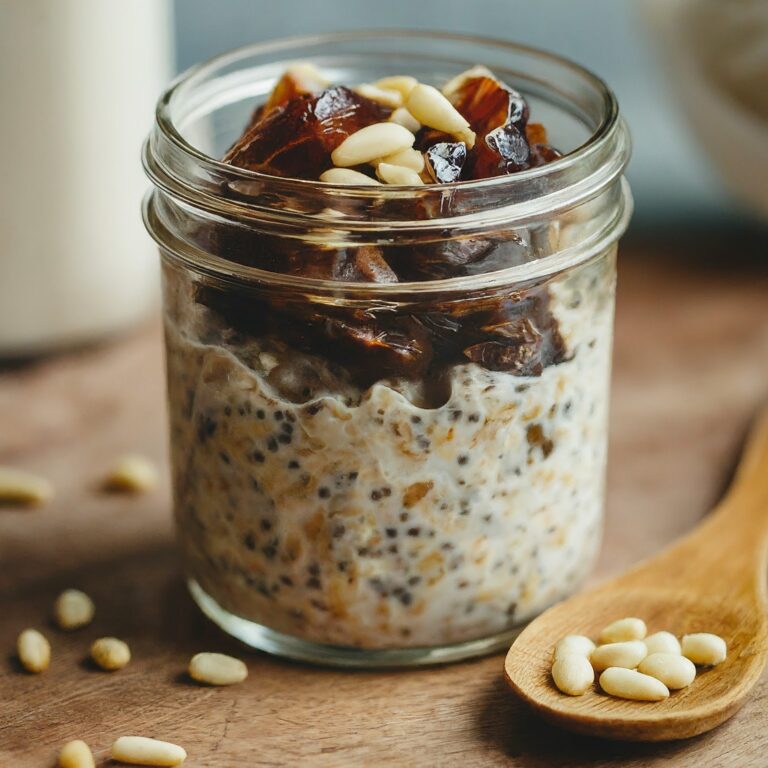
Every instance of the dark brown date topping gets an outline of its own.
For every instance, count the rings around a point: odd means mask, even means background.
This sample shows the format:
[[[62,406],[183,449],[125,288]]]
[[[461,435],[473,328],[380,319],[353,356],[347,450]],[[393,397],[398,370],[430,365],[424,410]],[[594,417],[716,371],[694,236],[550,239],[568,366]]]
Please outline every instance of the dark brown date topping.
[[[197,290],[197,300],[222,317],[237,336],[261,338],[277,348],[288,347],[325,358],[335,371],[343,371],[362,388],[389,377],[441,382],[450,367],[467,362],[519,376],[534,376],[566,359],[566,349],[550,307],[547,287],[534,287],[511,296],[460,303],[445,301],[406,314],[325,307],[297,299],[256,297],[202,285]],[[411,246],[336,248],[268,235],[242,227],[217,225],[201,235],[202,245],[229,260],[275,272],[343,282],[388,283],[442,279],[491,272],[530,261],[538,256],[532,244],[515,232],[497,233],[492,237],[453,239]],[[322,78],[304,70],[303,74],[287,73],[279,80],[268,101],[255,110],[244,133],[224,157],[226,163],[275,175],[314,179],[331,166],[331,153],[346,137],[365,126],[386,120],[392,110],[343,86],[323,89]],[[425,154],[426,179],[442,184],[512,173],[556,160],[561,155],[549,143],[544,125],[528,122],[529,108],[521,94],[488,74],[465,78],[449,96],[478,136],[472,150],[455,138],[426,127],[417,132],[415,147]],[[405,215],[422,219],[436,214],[423,206],[383,200],[382,205],[406,205]],[[297,398],[307,398],[307,387],[290,382]],[[373,175],[371,166],[358,169]]]
[[[319,94],[302,94],[277,107],[256,116],[256,120],[226,154],[223,161],[232,165],[284,177],[317,179],[321,173],[331,167],[331,152],[349,135],[368,125],[386,120],[391,110],[342,86],[337,86],[323,91]]]
[[[459,180],[467,157],[467,150],[465,142],[437,142],[428,148],[425,155],[427,169],[432,179],[437,183],[451,183]]]

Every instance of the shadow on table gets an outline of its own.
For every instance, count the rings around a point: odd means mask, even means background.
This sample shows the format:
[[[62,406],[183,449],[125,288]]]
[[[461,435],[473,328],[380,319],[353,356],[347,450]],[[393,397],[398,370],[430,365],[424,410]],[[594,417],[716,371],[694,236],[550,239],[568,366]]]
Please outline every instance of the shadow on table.
[[[490,742],[500,751],[514,760],[513,764],[522,768],[579,768],[593,766],[625,765],[634,760],[663,764],[695,745],[701,749],[720,729],[692,740],[660,743],[645,743],[617,742],[571,733],[548,723],[532,713],[512,694],[504,681],[500,679],[490,684],[478,712],[477,728],[481,739]]]

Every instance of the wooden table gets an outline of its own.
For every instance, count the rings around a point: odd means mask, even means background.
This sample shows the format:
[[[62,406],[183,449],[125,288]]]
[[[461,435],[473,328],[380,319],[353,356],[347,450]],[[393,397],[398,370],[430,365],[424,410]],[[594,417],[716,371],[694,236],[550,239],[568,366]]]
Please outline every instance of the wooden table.
[[[764,766],[768,764],[768,685],[764,679],[753,699],[736,718],[713,733],[688,742],[659,745],[612,744],[566,734],[541,723],[523,709],[503,684],[501,656],[436,669],[367,673],[317,669],[244,652],[202,617],[185,592],[174,551],[167,482],[151,495],[135,498],[103,496],[95,487],[108,462],[119,452],[136,449],[165,464],[162,362],[159,328],[155,324],[118,342],[0,373],[0,461],[42,473],[56,483],[56,501],[39,510],[0,509],[0,766],[51,766],[58,746],[74,737],[90,742],[103,766],[112,740],[120,734],[150,735],[180,743],[189,751],[189,766],[518,766],[528,768],[595,766]],[[597,576],[618,571],[690,528],[711,507],[723,489],[751,415],[768,392],[768,261],[764,244],[751,265],[737,264],[733,252],[710,250],[729,263],[718,270],[702,248],[692,257],[647,246],[624,248],[619,289],[606,540]],[[206,689],[190,684],[183,675],[190,654],[207,648],[246,655],[251,675],[244,685],[228,689]],[[94,597],[98,612],[92,626],[68,635],[49,625],[51,602],[61,588],[80,586]],[[43,626],[53,643],[53,667],[40,677],[22,674],[12,654],[17,633],[27,625]],[[135,659],[125,670],[110,675],[93,669],[84,661],[91,640],[106,633],[129,640]]]

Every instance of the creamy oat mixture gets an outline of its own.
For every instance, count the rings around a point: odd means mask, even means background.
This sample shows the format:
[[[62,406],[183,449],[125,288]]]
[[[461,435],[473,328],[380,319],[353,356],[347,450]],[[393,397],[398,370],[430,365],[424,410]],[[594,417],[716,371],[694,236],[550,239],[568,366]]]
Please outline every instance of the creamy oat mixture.
[[[175,273],[166,283],[168,376],[178,528],[188,572],[222,608],[275,630],[315,642],[372,648],[440,645],[484,637],[508,630],[574,590],[590,569],[600,541],[612,318],[612,259],[576,271],[550,288],[551,308],[567,346],[568,360],[548,367],[537,377],[523,377],[466,363],[450,369],[450,397],[438,407],[423,408],[411,386],[400,381],[379,382],[363,391],[343,379],[321,359],[254,338],[240,339],[206,307],[194,301],[192,285]],[[311,396],[299,403],[291,394],[304,376]]]

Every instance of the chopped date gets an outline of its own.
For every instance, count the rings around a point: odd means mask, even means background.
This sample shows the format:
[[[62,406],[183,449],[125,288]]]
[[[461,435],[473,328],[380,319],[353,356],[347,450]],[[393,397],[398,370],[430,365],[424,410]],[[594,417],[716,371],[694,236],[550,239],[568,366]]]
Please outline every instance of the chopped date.
[[[467,157],[467,150],[465,142],[439,142],[430,146],[426,152],[426,163],[428,171],[433,180],[438,183],[451,183],[459,180]]]
[[[303,94],[270,111],[247,130],[228,152],[223,161],[235,166],[286,177],[317,179],[321,173],[332,165],[330,158],[331,152],[349,135],[367,125],[385,120],[391,110],[344,87],[334,87],[317,94]]]
[[[548,144],[548,135],[545,126],[540,123],[527,123],[525,127],[525,135],[527,140],[530,145],[539,144]]]
[[[505,344],[495,341],[487,341],[469,347],[464,350],[465,356],[471,361],[493,371],[504,371],[523,376],[540,376],[544,367],[535,347],[527,344]]]
[[[562,154],[555,148],[546,144],[535,144],[531,146],[529,162],[530,167],[538,167],[552,162],[562,157]]]
[[[524,135],[516,126],[512,124],[496,128],[487,134],[484,139],[478,142],[473,150],[470,167],[470,178],[479,179],[512,173],[527,168],[530,155],[530,148]]]
[[[408,315],[326,307],[287,296],[222,291],[202,285],[196,291],[197,300],[219,314],[237,334],[268,338],[273,343],[324,357],[363,387],[389,376],[440,382],[448,367],[470,361],[491,369],[524,376],[538,376],[544,368],[566,360],[566,348],[549,305],[547,287],[534,287],[506,297],[437,301]],[[444,239],[411,245],[392,244],[336,248],[317,242],[306,242],[217,223],[200,235],[200,246],[232,261],[283,274],[354,283],[388,283],[435,280],[488,273],[534,260],[538,256],[528,232],[509,231],[485,237],[454,237],[446,230]],[[243,133],[223,159],[230,164],[278,176],[314,179],[331,166],[331,152],[349,135],[370,124],[387,120],[392,109],[342,86],[327,87],[321,74],[309,66],[299,66],[282,75],[265,104],[257,107]],[[425,181],[447,184],[508,174],[554,161],[562,155],[550,145],[545,126],[529,120],[529,106],[521,94],[485,70],[457,80],[448,97],[478,135],[472,151],[454,137],[425,126],[417,132],[414,147],[425,154]],[[437,205],[422,198],[382,200],[378,212],[385,217],[419,219],[443,217],[451,206],[462,204],[459,196],[445,195]],[[302,401],[324,385],[305,374],[299,377],[277,365],[270,374],[278,386]],[[282,205],[282,199],[270,200],[269,184],[255,184],[262,205]],[[201,434],[204,438],[211,427],[203,423]]]
[[[373,246],[362,246],[354,250],[354,261],[356,269],[365,281],[377,283],[394,283],[398,282],[398,278],[385,259],[380,248]]]
[[[367,319],[357,319],[353,322],[339,319],[330,319],[325,322],[329,339],[338,344],[336,355],[340,353],[346,363],[357,372],[356,378],[359,382],[363,376],[371,376],[373,381],[392,375],[412,378],[425,374],[432,360],[432,348],[428,333],[422,324],[413,318],[406,317],[390,321],[387,325]]]
[[[501,81],[491,76],[482,75],[465,79],[452,96],[453,105],[469,122],[473,130],[480,136],[484,136],[494,129],[508,125],[523,129],[528,119],[529,111],[527,103],[521,94]]]

